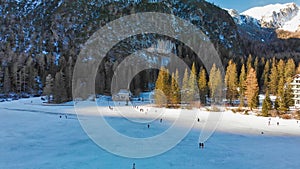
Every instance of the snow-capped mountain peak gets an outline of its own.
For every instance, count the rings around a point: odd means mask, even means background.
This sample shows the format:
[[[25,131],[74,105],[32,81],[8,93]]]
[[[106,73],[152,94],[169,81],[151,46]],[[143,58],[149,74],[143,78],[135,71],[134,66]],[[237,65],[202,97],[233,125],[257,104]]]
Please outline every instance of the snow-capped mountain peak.
[[[295,3],[288,3],[284,4],[272,4],[261,7],[255,7],[248,10],[240,14],[242,15],[251,17],[259,21],[260,25],[263,27],[270,28],[281,29],[294,32],[298,30],[299,29],[300,21],[300,17],[299,6]]]

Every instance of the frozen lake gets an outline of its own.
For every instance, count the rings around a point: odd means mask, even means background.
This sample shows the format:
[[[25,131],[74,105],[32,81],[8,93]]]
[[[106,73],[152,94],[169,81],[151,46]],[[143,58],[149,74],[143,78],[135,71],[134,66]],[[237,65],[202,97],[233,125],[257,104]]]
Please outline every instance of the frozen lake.
[[[198,149],[198,138],[200,133],[200,129],[194,128],[176,147],[165,153],[151,158],[137,159],[125,158],[117,156],[105,151],[89,139],[81,127],[76,115],[68,115],[67,120],[63,115],[61,119],[57,113],[57,108],[52,107],[42,111],[28,111],[0,108],[0,169],[13,169],[17,168],[28,169],[71,169],[131,169],[134,162],[136,165],[136,169],[212,169],[217,169],[221,168],[230,169],[251,169],[255,168],[264,169],[291,169],[298,168],[300,164],[299,158],[300,154],[300,137],[292,136],[280,136],[240,134],[235,134],[232,132],[217,132],[207,141],[204,149]],[[152,122],[149,129],[143,124],[134,125],[134,132],[127,131],[124,127],[132,128],[131,124],[122,118],[118,117],[112,117],[107,119],[117,130],[133,136],[137,133],[143,133],[144,137],[154,135],[165,130],[168,124],[160,124],[158,120]]]

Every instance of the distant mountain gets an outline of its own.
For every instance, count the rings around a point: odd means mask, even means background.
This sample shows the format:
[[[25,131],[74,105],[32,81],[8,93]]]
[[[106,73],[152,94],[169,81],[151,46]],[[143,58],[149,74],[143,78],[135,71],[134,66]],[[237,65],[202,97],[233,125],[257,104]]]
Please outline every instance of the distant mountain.
[[[258,56],[274,56],[278,58],[292,57],[297,58],[300,51],[300,31],[299,27],[300,23],[300,16],[299,7],[294,3],[289,3],[285,4],[273,4],[261,7],[252,8],[244,12],[240,13],[236,10],[232,9],[225,9],[232,17],[238,28],[238,31],[244,45],[244,50],[245,54],[250,54]]]
[[[300,29],[300,16],[299,7],[297,4],[293,3],[288,3],[284,4],[272,4],[260,7],[255,7],[241,13],[233,9],[226,9],[230,15],[234,18],[235,22],[240,25],[249,24],[264,28],[269,28],[281,30],[285,31],[296,32]]]
[[[297,31],[299,29],[300,21],[300,17],[299,6],[298,6],[294,3],[288,3],[286,4],[273,4],[261,7],[258,7],[252,8],[242,13],[241,14],[245,16],[249,16],[255,19],[259,22],[262,27],[280,29],[293,32]]]

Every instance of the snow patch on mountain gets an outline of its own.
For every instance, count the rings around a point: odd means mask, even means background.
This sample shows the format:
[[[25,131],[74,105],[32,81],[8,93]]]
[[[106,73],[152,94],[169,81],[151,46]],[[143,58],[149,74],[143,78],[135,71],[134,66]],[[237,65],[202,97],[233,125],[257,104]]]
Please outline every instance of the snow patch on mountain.
[[[292,19],[290,21],[286,22],[282,28],[284,30],[292,31],[293,32],[299,30],[300,30],[300,12],[298,12],[298,15],[297,15]]]
[[[269,28],[281,29],[294,32],[298,30],[300,23],[300,16],[299,7],[297,4],[293,3],[288,3],[286,4],[271,4],[266,6],[260,7],[255,7],[248,10],[242,13],[241,12],[241,16],[248,16],[253,18],[259,21],[259,22],[262,27]]]
[[[251,16],[259,20],[263,19],[266,21],[271,21],[272,19],[273,14],[276,13],[284,12],[285,10],[289,10],[290,8],[293,12],[297,7],[298,6],[294,3],[290,3],[286,4],[271,4],[266,6],[260,7],[255,7],[248,10],[241,14]]]
[[[228,9],[224,8],[234,20],[236,24],[240,25],[247,24],[254,25],[258,27],[261,27],[259,20],[250,16],[241,14],[236,10],[234,9]]]

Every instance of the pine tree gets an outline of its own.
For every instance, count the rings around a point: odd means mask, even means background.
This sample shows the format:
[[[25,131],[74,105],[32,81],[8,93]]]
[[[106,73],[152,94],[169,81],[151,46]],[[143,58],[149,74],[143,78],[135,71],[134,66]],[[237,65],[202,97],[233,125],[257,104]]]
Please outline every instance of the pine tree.
[[[259,79],[259,71],[260,73],[259,66],[259,58],[257,57],[255,57],[254,64],[254,70],[255,70],[257,74],[257,78]]]
[[[215,81],[216,79],[215,84],[216,82],[216,89],[215,87],[216,91],[215,96],[216,99],[214,99],[218,102],[221,102],[222,98],[223,86],[223,80],[221,72],[219,68],[218,68],[216,72],[216,76]]]
[[[246,86],[246,80],[247,76],[246,73],[245,66],[243,63],[241,70],[239,78],[239,95],[240,105],[238,106],[242,107],[246,106],[244,105],[244,101]]]
[[[163,72],[164,79],[163,77],[164,81],[164,83],[163,92],[165,93],[167,100],[167,106],[170,102],[171,94],[171,77],[169,76],[170,74],[168,69],[167,68],[165,72]]]
[[[160,106],[160,107],[166,104],[167,104],[167,95],[164,93],[166,84],[165,83],[165,77],[166,69],[163,67],[161,67],[159,72],[158,77],[156,81],[155,90],[155,100],[156,104]]]
[[[287,83],[289,79],[290,81],[290,77],[291,79],[295,74],[295,64],[293,59],[288,59],[287,63],[286,64],[285,71],[284,69],[284,74],[286,81]]]
[[[284,113],[290,109],[288,108],[294,104],[293,100],[292,87],[290,84],[292,80],[291,76],[290,78],[289,76],[286,81],[284,77],[281,77],[279,81],[278,86],[277,100],[278,108],[277,110],[281,111],[281,113]]]
[[[216,85],[216,81],[215,78],[216,80],[216,75],[217,69],[215,64],[214,63],[210,71],[209,76],[209,80],[208,85],[210,93],[210,97],[211,99],[215,99],[216,93],[216,87],[215,83]]]
[[[12,76],[11,83],[12,81],[11,86],[11,91],[13,91],[17,93],[20,93],[21,91],[22,86],[21,82],[21,78],[20,65],[19,67],[18,62],[14,62],[12,65],[11,72],[11,78]]]
[[[29,68],[25,66],[22,66],[19,71],[19,92],[22,93],[20,92],[25,92],[29,91],[29,87],[31,78],[29,75]]]
[[[4,79],[3,86],[3,90],[5,94],[8,94],[11,90],[11,81],[8,67],[5,67]]]
[[[294,105],[293,94],[292,85],[289,84],[293,81],[293,78],[296,72],[295,67],[296,67],[293,59],[289,59],[286,64],[285,71],[285,90],[284,95],[287,109],[289,109],[289,107]]]
[[[259,89],[256,74],[255,70],[252,68],[251,67],[247,75],[246,86],[246,88],[245,95],[247,99],[248,106],[252,111],[252,109],[257,107],[258,105],[258,95]]]
[[[188,102],[190,102],[194,101],[195,97],[197,91],[198,93],[197,80],[196,82],[197,76],[195,65],[195,63],[193,63],[191,71],[188,82],[189,89],[188,96]]]
[[[48,74],[48,76],[46,78],[45,86],[43,90],[43,95],[46,95],[48,101],[50,101],[50,95],[53,95],[53,92],[54,80],[51,75],[52,74]]]
[[[34,65],[34,63],[31,57],[29,57],[29,59],[27,61],[25,69],[27,73],[27,92],[31,93],[32,94],[37,94],[37,92],[41,89],[37,80],[38,76],[38,72]]]
[[[278,86],[277,96],[278,100],[278,107],[279,105],[278,110],[279,110],[283,112],[287,111],[287,106],[285,100],[286,102],[285,95],[285,86],[284,77],[282,76],[279,81]]]
[[[183,102],[187,103],[189,100],[188,91],[189,93],[189,76],[188,71],[186,68],[185,70],[182,82],[182,89],[181,98]]]
[[[294,102],[293,97],[294,97],[292,87],[293,86],[289,84],[292,82],[292,78],[288,78],[285,88],[285,95],[284,93],[285,97],[285,100],[287,108],[289,109],[289,107],[294,106]]]
[[[56,103],[60,103],[64,102],[68,100],[66,88],[65,77],[63,72],[61,71],[60,71],[56,73],[54,83],[54,87],[53,91],[54,101]]]
[[[285,63],[281,58],[277,65],[278,79],[279,81],[282,76],[284,79],[285,75],[285,70],[286,72],[285,67]]]
[[[266,95],[264,101],[263,99],[262,110],[262,116],[267,117],[269,116],[269,112],[272,108],[272,104],[269,93],[270,92],[266,91]]]
[[[263,73],[261,77],[262,87],[262,91],[265,92],[266,92],[266,90],[268,87],[269,78],[270,68],[270,63],[268,59],[266,63],[267,64],[265,64]]]
[[[223,82],[221,73],[219,69],[217,69],[215,64],[213,64],[213,65],[210,72],[209,77],[209,83],[208,81],[210,92],[210,96],[213,102],[219,102],[222,96],[222,92]]]
[[[179,104],[180,102],[180,88],[178,82],[179,77],[178,72],[178,71],[177,69],[175,73],[176,74],[172,73],[171,89],[171,103],[174,104]]]
[[[206,70],[202,67],[200,72],[199,75],[198,85],[199,85],[200,101],[202,105],[205,105],[206,103],[206,97],[208,93],[207,81],[206,76]]]
[[[246,62],[247,70],[247,75],[250,69],[251,67],[252,69],[252,61],[253,59],[251,53],[247,59],[247,64]]]
[[[237,92],[238,85],[237,72],[236,68],[236,64],[231,60],[230,60],[227,67],[225,78],[225,82],[227,90],[226,98],[230,100],[230,104],[232,104],[232,101],[236,99],[237,98],[238,90]]]
[[[269,78],[270,79],[269,84],[269,86],[270,94],[275,95],[277,94],[278,78],[278,73],[277,69],[276,60],[274,57],[272,61],[272,65],[271,72]]]
[[[69,98],[73,97],[72,96],[72,86],[73,70],[74,65],[73,60],[72,56],[71,58],[70,56],[67,63],[66,74],[66,79],[67,93]]]

